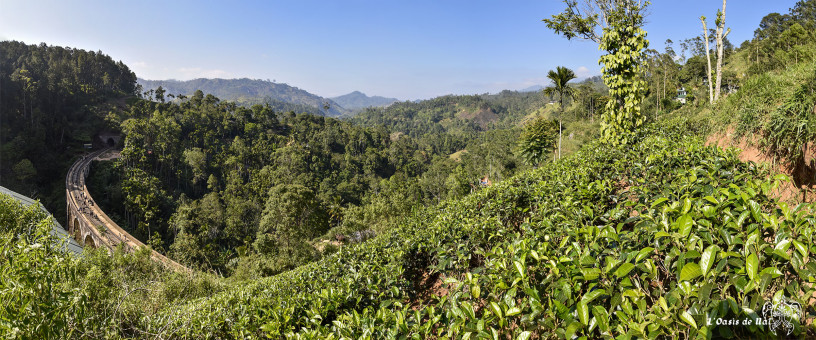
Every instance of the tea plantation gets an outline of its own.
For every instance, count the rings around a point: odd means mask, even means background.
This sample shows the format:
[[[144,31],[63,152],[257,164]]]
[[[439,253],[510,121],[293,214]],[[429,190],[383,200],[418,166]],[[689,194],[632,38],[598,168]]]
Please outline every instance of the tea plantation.
[[[137,321],[144,333],[183,338],[235,338],[252,337],[328,339],[432,338],[527,339],[548,338],[703,338],[772,336],[769,326],[719,326],[712,320],[757,319],[764,304],[786,297],[807,307],[814,293],[813,229],[816,224],[813,205],[790,206],[769,197],[785,176],[769,176],[754,164],[739,162],[736,151],[704,146],[701,138],[687,135],[693,124],[683,120],[643,130],[630,144],[615,148],[593,143],[566,160],[537,169],[470,196],[416,214],[412,221],[363,245],[344,248],[333,256],[275,277],[233,287],[215,295],[172,306]],[[814,336],[814,330],[796,321],[811,323],[813,308],[808,306],[805,319],[795,320],[792,334]]]

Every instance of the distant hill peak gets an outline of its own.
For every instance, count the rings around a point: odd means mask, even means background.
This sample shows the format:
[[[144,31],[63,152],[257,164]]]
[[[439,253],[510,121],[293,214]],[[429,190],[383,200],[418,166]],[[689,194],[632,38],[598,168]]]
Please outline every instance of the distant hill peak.
[[[321,97],[285,83],[273,82],[268,80],[244,78],[236,79],[210,78],[198,78],[186,81],[172,80],[147,80],[139,78],[137,82],[142,86],[144,91],[157,88],[161,85],[167,93],[175,94],[192,95],[197,89],[207,94],[211,94],[223,100],[236,101],[243,104],[248,104],[270,102],[287,103],[303,108],[309,108],[306,112],[318,114],[327,114],[331,116],[338,116],[348,113],[344,106],[330,99]],[[328,104],[328,112],[324,111],[324,105]]]
[[[359,91],[355,91],[341,96],[329,98],[343,107],[350,110],[360,110],[369,107],[384,107],[400,100],[393,98],[389,98],[378,96],[374,96],[370,97]]]
[[[519,92],[534,92],[539,91],[545,88],[544,86],[540,85],[533,85],[523,89],[519,90]]]

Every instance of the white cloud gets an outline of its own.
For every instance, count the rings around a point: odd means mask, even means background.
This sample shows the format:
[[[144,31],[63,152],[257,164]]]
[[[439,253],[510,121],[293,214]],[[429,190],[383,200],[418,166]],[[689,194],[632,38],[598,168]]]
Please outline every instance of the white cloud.
[[[230,74],[224,70],[216,69],[205,69],[196,67],[194,68],[181,68],[177,70],[180,72],[180,79],[208,78],[229,78]]]
[[[516,87],[521,88],[526,88],[537,85],[544,86],[551,84],[551,80],[549,78],[543,77],[539,77],[537,78],[529,78],[524,80],[516,85]]]
[[[575,73],[578,79],[579,78],[584,78],[588,77],[593,76],[592,72],[586,67],[585,66],[581,66],[579,67],[578,67]]]

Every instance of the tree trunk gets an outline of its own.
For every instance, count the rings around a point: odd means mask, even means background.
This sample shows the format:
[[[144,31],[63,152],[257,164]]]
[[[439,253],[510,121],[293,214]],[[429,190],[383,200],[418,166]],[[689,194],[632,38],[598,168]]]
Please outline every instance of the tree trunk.
[[[22,102],[23,102],[23,121],[25,121],[27,114],[26,105],[26,101],[25,92],[24,95]]]
[[[705,20],[705,16],[701,16],[701,21],[703,26],[705,46],[706,46],[707,71],[707,76],[709,88],[709,101],[711,105],[714,101],[713,92],[713,86],[711,76],[711,63],[709,49],[709,45],[708,32]]]
[[[562,135],[562,121],[560,116],[559,118],[559,140],[558,155],[558,159],[562,158],[561,157],[561,153]]]
[[[559,115],[559,134],[558,155],[558,159],[562,158],[561,157],[561,153],[562,135],[562,118],[564,110],[563,109],[563,93],[560,97],[560,111],[561,111]]]
[[[723,0],[723,4],[722,13],[719,18],[719,22],[717,28],[717,34],[716,38],[717,46],[717,54],[716,77],[716,83],[715,88],[714,101],[718,101],[721,90],[722,61],[723,57],[723,48],[724,50],[723,41],[724,39],[730,31],[724,33],[726,4],[726,0]]]
[[[667,82],[668,68],[667,68],[664,73],[663,86],[663,98],[664,100],[667,98],[667,94],[666,90]],[[665,106],[664,109],[665,111]],[[672,62],[673,64],[673,61]]]
[[[590,103],[590,122],[593,123],[594,123],[594,113],[595,109],[594,104],[595,106],[594,100],[592,96],[591,95],[589,99]]]

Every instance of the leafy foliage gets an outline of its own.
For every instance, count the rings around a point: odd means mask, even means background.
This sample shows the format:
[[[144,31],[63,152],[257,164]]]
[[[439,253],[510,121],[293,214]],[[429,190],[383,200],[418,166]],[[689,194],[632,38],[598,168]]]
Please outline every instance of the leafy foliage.
[[[547,155],[554,150],[556,143],[555,139],[558,132],[558,128],[556,122],[544,118],[540,118],[527,125],[526,129],[520,138],[518,146],[521,155],[525,160],[529,164],[536,166],[542,163]]]
[[[51,218],[35,205],[25,207],[10,196],[0,194],[0,241],[0,296],[4,308],[0,309],[0,333],[5,338],[55,338],[67,333],[69,338],[75,329],[74,323],[80,318],[92,312],[87,305],[73,304],[73,291],[68,284],[76,273],[70,268],[77,260],[66,256],[53,256],[60,251],[58,242],[50,233],[52,225]]]
[[[576,38],[589,39],[599,43],[599,49],[607,51],[606,55],[601,56],[599,62],[602,66],[603,79],[609,90],[610,99],[602,116],[601,137],[606,141],[613,144],[626,144],[630,133],[645,123],[645,117],[642,113],[641,106],[646,93],[646,83],[643,79],[644,53],[650,43],[646,39],[646,32],[642,29],[645,11],[650,2],[643,3],[630,0],[615,1],[603,0],[586,1],[583,6],[579,6],[577,1],[565,0],[567,7],[564,12],[543,20],[549,28],[569,39]],[[602,28],[602,35],[597,32],[598,26]]]
[[[169,273],[162,266],[150,260],[150,251],[146,248],[134,254],[126,254],[120,249],[113,251],[87,249],[80,257],[63,251],[62,240],[52,235],[53,222],[51,218],[35,205],[24,207],[12,197],[0,193],[0,299],[2,303],[0,310],[0,336],[4,339],[111,338],[145,336],[129,326],[138,318],[156,311],[159,306],[204,296],[221,290],[223,284],[210,275],[201,273],[191,274]]]

